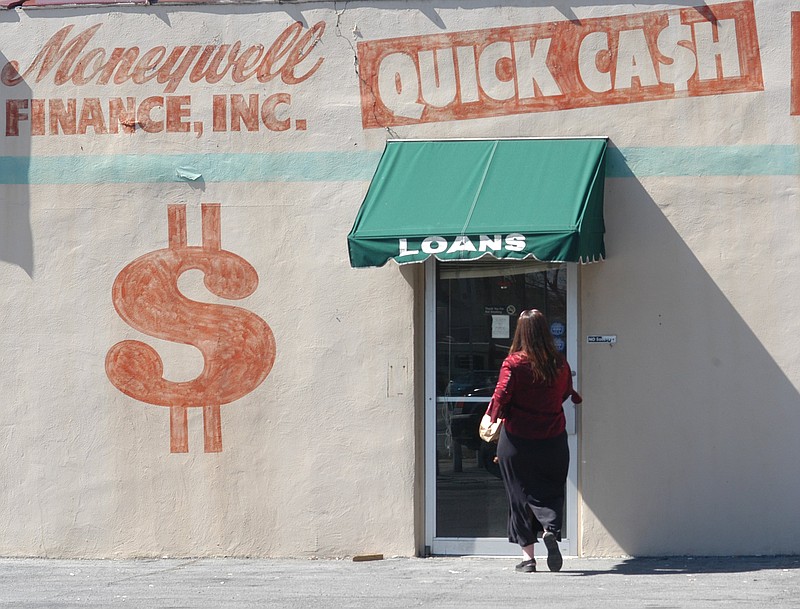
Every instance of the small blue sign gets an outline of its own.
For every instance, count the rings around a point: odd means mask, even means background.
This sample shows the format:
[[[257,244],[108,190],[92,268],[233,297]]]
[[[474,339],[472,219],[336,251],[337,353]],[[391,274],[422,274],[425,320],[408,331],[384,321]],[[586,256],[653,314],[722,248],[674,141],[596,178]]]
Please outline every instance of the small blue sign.
[[[565,326],[562,322],[556,321],[551,324],[550,330],[553,336],[556,337],[563,336],[565,332]]]

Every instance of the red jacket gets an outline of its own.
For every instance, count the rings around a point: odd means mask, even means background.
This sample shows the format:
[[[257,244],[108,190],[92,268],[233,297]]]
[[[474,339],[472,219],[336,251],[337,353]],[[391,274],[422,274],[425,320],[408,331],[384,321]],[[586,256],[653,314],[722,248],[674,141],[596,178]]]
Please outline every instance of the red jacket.
[[[583,400],[573,388],[571,370],[565,359],[551,387],[534,380],[530,365],[524,353],[518,351],[508,356],[502,364],[497,385],[487,411],[494,421],[499,417],[505,419],[504,425],[509,434],[529,439],[545,439],[557,436],[565,431],[565,419],[562,403],[571,396],[576,404]]]

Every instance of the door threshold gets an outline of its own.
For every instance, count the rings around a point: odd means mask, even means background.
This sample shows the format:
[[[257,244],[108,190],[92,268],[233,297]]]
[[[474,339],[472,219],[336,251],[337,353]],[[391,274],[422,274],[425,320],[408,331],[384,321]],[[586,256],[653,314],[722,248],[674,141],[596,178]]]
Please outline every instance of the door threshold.
[[[431,550],[431,556],[460,556],[483,557],[495,557],[499,558],[516,557],[520,554],[520,546],[510,543],[506,538],[435,538]],[[562,539],[559,545],[562,555],[566,557],[572,557],[569,553],[569,539]],[[539,555],[540,545],[543,552],[544,550],[543,544],[537,544],[537,556]]]

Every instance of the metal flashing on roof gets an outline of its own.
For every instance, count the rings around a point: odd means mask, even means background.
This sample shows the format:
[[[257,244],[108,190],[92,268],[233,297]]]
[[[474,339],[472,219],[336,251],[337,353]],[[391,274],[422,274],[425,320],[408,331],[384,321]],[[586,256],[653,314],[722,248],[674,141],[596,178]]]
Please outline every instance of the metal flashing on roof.
[[[33,8],[58,8],[81,7],[91,6],[128,5],[147,5],[151,3],[146,0],[0,0],[0,8],[22,8],[26,9]]]
[[[142,6],[163,4],[176,5],[218,5],[223,4],[227,5],[234,4],[276,4],[304,2],[316,2],[324,0],[0,0],[0,9],[22,8],[26,9],[49,8],[62,8],[96,6],[106,7],[115,5],[122,6]]]

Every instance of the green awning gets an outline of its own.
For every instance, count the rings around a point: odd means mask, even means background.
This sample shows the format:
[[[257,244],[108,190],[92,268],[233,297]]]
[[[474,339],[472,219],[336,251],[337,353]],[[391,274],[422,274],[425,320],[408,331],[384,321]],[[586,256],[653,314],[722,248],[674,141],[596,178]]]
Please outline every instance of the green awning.
[[[591,262],[604,258],[603,192],[604,188],[606,138],[465,140],[389,140],[348,238],[351,266],[356,267],[378,267],[393,259],[400,264],[423,261],[432,255],[442,261],[476,259],[489,254],[499,259],[533,258],[548,262]]]

